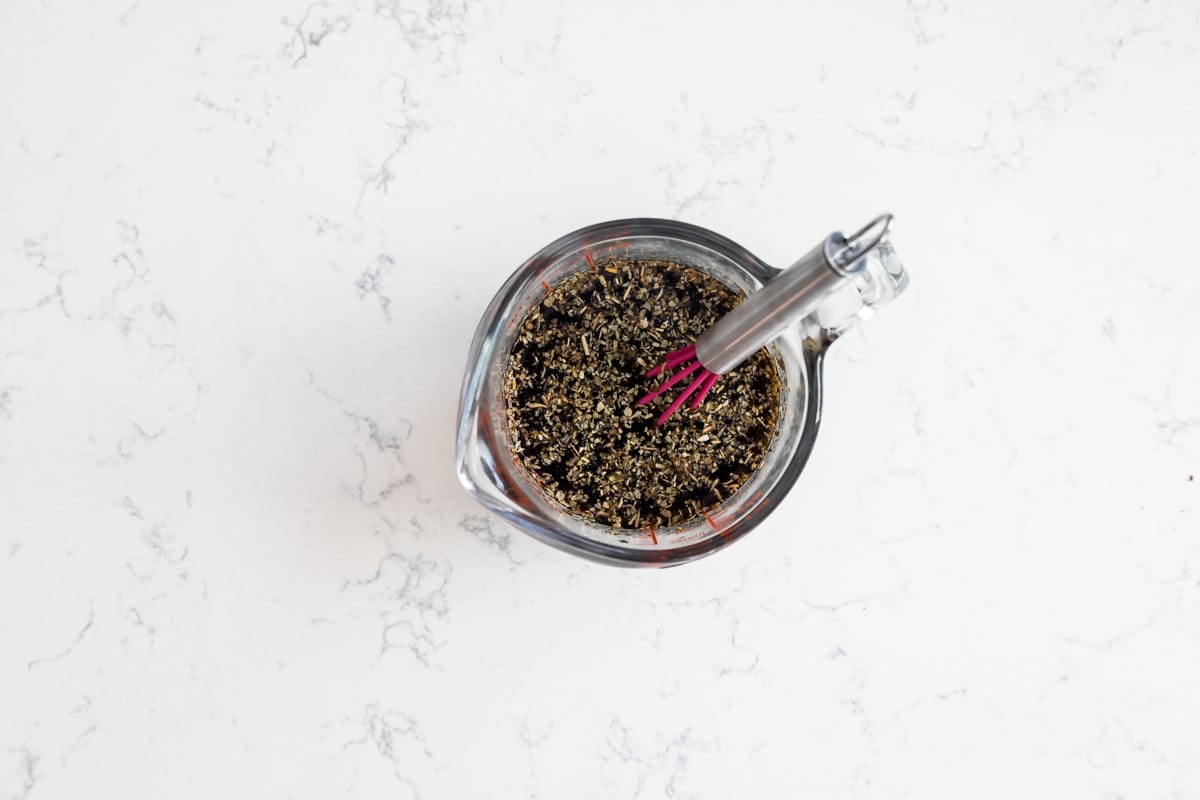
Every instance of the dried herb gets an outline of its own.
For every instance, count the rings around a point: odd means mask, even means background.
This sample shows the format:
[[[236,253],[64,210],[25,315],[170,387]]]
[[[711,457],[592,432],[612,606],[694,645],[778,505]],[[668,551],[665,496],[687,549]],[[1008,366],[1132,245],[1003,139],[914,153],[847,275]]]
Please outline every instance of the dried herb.
[[[665,396],[644,407],[635,403],[655,382],[642,375],[666,353],[690,343],[741,300],[741,295],[700,271],[679,264],[653,260],[619,260],[565,278],[523,317],[509,356],[504,384],[509,438],[514,454],[547,495],[572,515],[618,528],[653,529],[689,523],[733,494],[760,465],[774,435],[779,408],[780,381],[775,361],[764,349],[720,380],[699,409],[681,411],[660,427],[653,422],[671,398]]]

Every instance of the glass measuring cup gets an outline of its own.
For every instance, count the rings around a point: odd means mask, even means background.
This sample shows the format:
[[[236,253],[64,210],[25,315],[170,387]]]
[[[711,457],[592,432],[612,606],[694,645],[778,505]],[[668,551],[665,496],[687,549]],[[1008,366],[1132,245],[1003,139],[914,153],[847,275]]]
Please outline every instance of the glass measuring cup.
[[[697,520],[676,527],[653,530],[619,529],[574,517],[547,498],[514,457],[509,444],[502,386],[509,352],[523,316],[566,276],[621,258],[665,260],[698,269],[748,296],[780,272],[728,238],[697,226],[669,220],[640,218],[600,223],[570,233],[542,249],[517,269],[496,295],[483,316],[472,343],[460,399],[456,454],[459,479],[474,499],[521,530],[552,546],[605,564],[662,567],[690,562],[728,546],[761,523],[791,489],[808,459],[816,439],[821,415],[823,357],[838,335],[899,295],[909,279],[887,240],[865,256],[865,264],[852,279],[825,297],[815,311],[767,346],[782,376],[780,397],[763,399],[780,403],[776,432],[760,467],[735,494]]]

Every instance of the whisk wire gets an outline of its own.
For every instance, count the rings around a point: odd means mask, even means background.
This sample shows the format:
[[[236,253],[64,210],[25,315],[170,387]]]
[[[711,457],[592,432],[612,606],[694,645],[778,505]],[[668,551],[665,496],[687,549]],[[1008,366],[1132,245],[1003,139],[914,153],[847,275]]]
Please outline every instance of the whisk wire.
[[[648,378],[679,367],[683,367],[637,401],[639,405],[648,404],[689,376],[696,374],[687,386],[667,407],[655,422],[660,426],[691,397],[696,395],[690,404],[691,409],[696,409],[720,376],[704,368],[699,360],[696,360],[695,343],[667,354],[661,364],[645,373]]]
[[[695,345],[694,343],[671,353],[666,356],[663,363],[647,372],[645,377],[652,377],[666,370],[672,369],[695,356]]]

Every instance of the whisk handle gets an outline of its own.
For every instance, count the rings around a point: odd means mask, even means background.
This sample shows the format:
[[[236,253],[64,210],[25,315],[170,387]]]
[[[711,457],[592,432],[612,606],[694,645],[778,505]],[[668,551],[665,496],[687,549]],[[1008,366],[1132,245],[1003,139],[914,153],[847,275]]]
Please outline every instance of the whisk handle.
[[[719,374],[728,372],[791,326],[812,312],[823,297],[846,281],[852,273],[834,265],[834,257],[844,240],[839,234],[832,234],[791,266],[772,279],[760,290],[751,294],[738,306],[723,317],[696,340],[696,357],[706,369]]]
[[[722,318],[696,340],[695,355],[705,369],[720,374],[728,372],[790,327],[813,312],[822,299],[864,270],[866,255],[886,240],[892,223],[892,215],[883,213],[848,238],[837,232],[831,234],[791,266],[773,278],[760,290],[751,294],[737,307]]]

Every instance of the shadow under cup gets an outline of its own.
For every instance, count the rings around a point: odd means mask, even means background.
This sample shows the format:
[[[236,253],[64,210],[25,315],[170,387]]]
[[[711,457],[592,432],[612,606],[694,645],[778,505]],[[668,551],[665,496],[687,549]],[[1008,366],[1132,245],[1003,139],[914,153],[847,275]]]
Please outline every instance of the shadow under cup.
[[[461,397],[457,445],[457,469],[461,481],[472,497],[516,527],[550,545],[599,562],[618,565],[660,567],[685,563],[712,553],[734,542],[758,525],[791,488],[811,453],[819,422],[821,397],[820,364],[829,341],[814,323],[790,329],[768,346],[780,373],[782,387],[778,398],[762,398],[780,405],[776,430],[761,465],[738,491],[697,520],[681,526],[652,530],[625,530],[594,523],[569,514],[546,497],[513,456],[509,443],[502,385],[510,349],[524,314],[564,277],[620,258],[665,260],[698,269],[742,293],[753,293],[778,272],[732,241],[703,228],[667,220],[637,219],[602,223],[568,234],[540,251],[519,268],[497,294],[482,319],[472,343]]]

